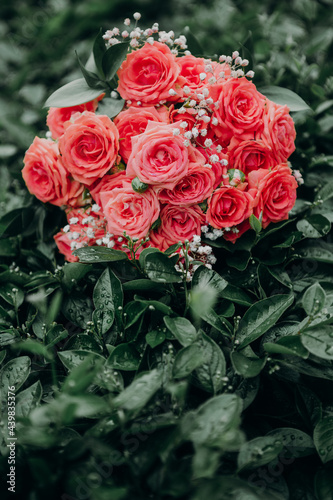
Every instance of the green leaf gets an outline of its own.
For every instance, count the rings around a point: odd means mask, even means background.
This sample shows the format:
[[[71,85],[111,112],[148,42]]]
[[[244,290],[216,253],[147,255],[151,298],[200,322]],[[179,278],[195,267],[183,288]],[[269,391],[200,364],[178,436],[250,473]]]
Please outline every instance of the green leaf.
[[[120,250],[109,249],[104,247],[100,247],[85,247],[78,249],[73,252],[73,255],[79,257],[80,262],[86,263],[107,262],[111,262],[123,260],[128,260],[126,253]]]
[[[204,358],[200,348],[198,344],[193,344],[180,350],[176,355],[173,367],[173,377],[177,379],[180,378],[184,378],[188,376],[197,368],[203,364]]]
[[[319,469],[316,474],[314,482],[316,498],[318,500],[333,500],[332,478],[333,474],[333,464],[329,464],[326,469]]]
[[[246,378],[250,378],[255,377],[261,372],[264,367],[266,363],[266,357],[262,359],[258,358],[250,358],[236,351],[232,351],[230,355],[232,365],[236,373]]]
[[[93,305],[91,298],[75,292],[68,296],[65,300],[62,305],[62,311],[66,318],[73,323],[84,330],[87,326],[87,322],[92,321]]]
[[[70,107],[89,102],[100,96],[102,92],[102,89],[93,89],[88,86],[84,78],[80,78],[69,83],[63,86],[57,90],[49,97],[45,103],[44,107]]]
[[[297,408],[302,417],[310,428],[314,427],[322,417],[322,404],[320,400],[316,394],[307,387],[299,385],[297,386],[296,401]]]
[[[33,354],[42,356],[49,360],[53,358],[53,356],[49,349],[40,342],[36,341],[32,339],[26,339],[26,340],[16,343],[12,348],[16,350],[21,350],[25,352],[29,352]]]
[[[227,321],[223,318],[220,318],[212,307],[200,314],[200,317],[210,325],[223,334],[229,337],[230,337],[230,333],[229,329],[227,325]]]
[[[319,238],[325,235],[330,231],[331,227],[331,223],[327,218],[319,214],[315,214],[310,216],[305,219],[298,221],[296,225],[298,230],[303,233],[304,238]]]
[[[155,283],[148,279],[136,279],[131,281],[123,283],[123,290],[126,291],[138,291],[143,292],[147,291],[152,292],[158,292],[163,293],[165,289],[164,285],[162,284]]]
[[[124,388],[124,383],[123,378],[120,372],[116,371],[110,366],[108,365],[108,361],[107,359],[103,366],[97,370],[96,376],[94,380],[94,384],[98,385],[98,386],[111,392],[118,393],[122,392]]]
[[[272,461],[280,454],[283,448],[282,441],[272,436],[265,436],[259,437],[245,443],[241,447],[237,459],[238,470],[251,469],[255,469]]]
[[[192,283],[192,287],[199,286],[204,288],[208,285],[214,289],[215,289],[218,294],[222,297],[222,292],[224,292],[228,285],[228,282],[221,277],[218,273],[205,267],[206,266],[200,266],[195,272],[193,276]]]
[[[65,348],[67,350],[77,350],[90,351],[98,353],[102,352],[102,347],[95,339],[91,334],[82,333],[78,334],[72,335],[66,343]]]
[[[101,89],[105,88],[105,85],[99,78],[96,74],[88,70],[82,63],[77,53],[78,52],[75,52],[81,71],[86,82],[89,87],[93,89]]]
[[[86,356],[84,360],[78,365],[72,368],[69,374],[66,378],[62,386],[62,392],[69,394],[77,394],[79,395],[85,392],[92,383],[97,373],[101,371],[101,366],[105,361],[103,357],[101,356],[96,357],[96,353],[91,352],[89,356]]]
[[[8,387],[15,386],[15,393],[21,387],[29,375],[31,367],[31,359],[27,356],[21,356],[7,362],[0,371],[0,391],[1,401],[4,402],[7,394]]]
[[[88,272],[92,271],[93,266],[89,265],[86,265],[76,262],[72,263],[68,263],[64,265],[62,270],[63,272],[62,283],[66,289],[69,293],[78,283],[82,279],[83,279]]]
[[[0,347],[3,347],[12,344],[14,344],[20,340],[21,338],[19,331],[15,329],[10,329],[6,330],[2,330],[2,332],[0,335]]]
[[[317,192],[315,199],[315,201],[322,200],[322,202],[324,202],[333,197],[333,183],[332,181],[330,182],[326,182],[324,186]]]
[[[102,68],[105,75],[105,79],[108,81],[112,80],[121,65],[127,54],[129,45],[127,42],[123,42],[114,45],[107,49],[103,56],[102,61]]]
[[[223,382],[222,378],[225,376],[226,370],[226,363],[224,355],[222,351],[216,343],[209,337],[202,333],[202,337],[197,341],[201,348],[202,354],[205,362],[196,370],[196,378],[202,388],[207,391],[215,394],[222,390],[223,386]]]
[[[113,401],[114,406],[117,408],[122,408],[131,411],[135,411],[139,410],[145,406],[160,387],[162,383],[162,379],[157,369],[154,369],[149,372],[142,374],[137,378],[116,397]]]
[[[174,313],[172,309],[161,301],[151,300],[145,300],[141,299],[136,296],[134,297],[136,302],[137,301],[148,306],[148,309],[152,311],[157,310],[161,312],[165,315],[173,315]]]
[[[240,416],[242,409],[242,400],[237,396],[233,394],[223,394],[210,399],[203,404],[194,412],[189,413],[182,419],[182,431],[186,439],[190,439],[196,445],[201,445],[213,448],[219,448],[227,450],[231,450],[238,447],[241,434],[238,428],[240,421]],[[236,432],[239,436],[234,436]]]
[[[129,328],[137,322],[142,315],[147,310],[148,306],[145,302],[139,301],[133,301],[126,304],[124,312],[124,317],[126,318],[126,322],[125,329]]]
[[[302,98],[292,91],[288,89],[276,86],[269,86],[258,89],[263,95],[277,104],[282,105],[287,105],[291,112],[298,111],[309,110],[310,108]]]
[[[333,416],[327,416],[319,421],[314,430],[313,439],[320,458],[323,463],[327,463],[329,461],[333,459]]]
[[[228,284],[225,289],[221,292],[220,291],[220,296],[234,303],[244,306],[250,306],[253,302],[253,301],[246,292],[242,289],[236,286],[229,284]]]
[[[307,329],[301,335],[301,340],[304,347],[311,353],[321,358],[331,360],[333,359],[333,326],[322,325]]]
[[[300,357],[304,359],[307,359],[309,355],[308,351],[303,346],[299,335],[293,335],[287,336],[281,338],[275,343],[267,342],[263,344],[265,351],[270,354],[295,355]]]
[[[101,359],[105,359],[100,355],[91,351],[79,350],[68,350],[66,351],[58,352],[58,355],[61,361],[67,370],[71,371],[85,361],[86,358],[89,358],[92,366]]]
[[[103,32],[102,27],[95,39],[93,47],[93,56],[96,67],[100,77],[105,79],[105,75],[103,70],[102,63],[103,57],[106,51],[106,48],[105,41],[103,38]]]
[[[42,386],[39,380],[23,391],[18,394],[16,398],[16,417],[27,417],[33,408],[34,409],[38,405],[41,399],[42,393]]]
[[[296,428],[283,427],[272,430],[266,435],[278,439],[288,451],[290,455],[297,458],[307,456],[313,454],[315,450],[314,444],[312,439],[309,435],[302,431]]]
[[[308,246],[300,251],[300,256],[304,259],[314,260],[320,262],[331,264],[333,263],[333,246],[330,244],[323,241],[321,245]]]
[[[249,222],[252,229],[258,234],[260,233],[262,229],[262,225],[259,219],[253,214],[249,217]]]
[[[113,351],[109,357],[107,361],[108,365],[115,369],[119,369],[125,371],[136,371],[140,364],[141,359],[139,354],[136,350],[131,344],[127,343],[122,343],[117,346]]]
[[[251,257],[251,253],[245,250],[241,250],[232,255],[228,256],[227,255],[226,261],[228,265],[235,268],[240,271],[244,271],[247,267]]]
[[[275,324],[282,315],[291,305],[294,299],[293,295],[276,295],[257,302],[250,307],[240,321],[237,333],[237,339],[240,343],[240,348],[242,348],[254,341],[262,335],[271,327]]]
[[[182,275],[175,268],[175,259],[169,257],[161,252],[152,252],[146,255],[144,261],[144,270],[149,278],[154,282],[169,283],[178,283],[182,281]]]
[[[197,340],[198,334],[195,328],[190,321],[183,317],[179,317],[173,318],[169,316],[165,316],[163,319],[166,326],[175,337],[179,341],[182,346],[186,347],[190,345]]]
[[[121,328],[122,322],[123,293],[120,281],[110,269],[107,267],[98,280],[94,288],[93,295],[93,299],[96,309],[93,314],[93,319],[98,331],[102,335],[106,333],[111,327],[115,318],[117,318],[117,323]]]
[[[146,341],[149,346],[153,348],[154,348],[163,343],[166,337],[164,333],[158,330],[154,330],[146,334]]]
[[[142,193],[146,191],[148,189],[149,185],[142,182],[140,180],[138,177],[135,177],[132,181],[131,183],[132,187],[135,192]]]
[[[126,101],[123,99],[116,99],[109,97],[105,97],[99,102],[98,109],[96,113],[96,114],[101,115],[106,115],[110,118],[112,118],[119,114],[122,110]]]
[[[322,310],[325,305],[326,298],[326,294],[324,290],[319,283],[315,283],[305,291],[302,300],[302,306],[306,313],[310,316],[314,316]]]

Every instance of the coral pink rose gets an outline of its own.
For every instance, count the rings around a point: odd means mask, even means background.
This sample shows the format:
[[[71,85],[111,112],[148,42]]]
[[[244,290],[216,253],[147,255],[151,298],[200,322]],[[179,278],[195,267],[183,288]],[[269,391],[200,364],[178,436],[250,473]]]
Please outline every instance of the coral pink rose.
[[[212,194],[215,182],[215,177],[211,168],[205,166],[205,158],[198,150],[194,150],[195,152],[189,163],[188,172],[174,187],[172,190],[168,189],[161,189],[158,194],[158,197],[161,203],[168,203],[181,206],[201,203]]]
[[[33,142],[25,154],[24,161],[25,166],[22,171],[22,175],[29,191],[43,202],[48,202],[57,206],[66,205],[81,205],[85,203],[82,197],[84,189],[83,185],[71,179],[69,173],[63,165],[59,157],[58,145],[51,140],[35,137]]]
[[[288,107],[279,105],[267,100],[266,110],[263,116],[264,125],[264,129],[261,137],[266,139],[271,146],[274,154],[277,159],[277,163],[284,163],[295,150],[295,144],[294,144],[296,133],[293,121],[289,113]]]
[[[65,131],[59,140],[59,147],[62,157],[63,164],[75,179],[89,186],[94,183],[97,179],[103,177],[116,161],[118,153],[119,143],[119,135],[116,127],[109,117],[102,115],[96,115],[90,112],[83,112],[85,113],[74,115],[70,121],[65,122]]]
[[[54,239],[60,253],[64,255],[65,259],[69,262],[76,262],[80,259],[77,257],[72,254],[71,244],[71,240],[69,239],[67,234],[62,231],[59,231],[54,237]]]
[[[142,193],[138,193],[133,190],[130,179],[126,183],[124,182],[123,186],[115,188],[110,191],[100,193],[100,198],[102,207],[107,223],[108,230],[110,233],[122,236],[124,231],[131,237],[135,237],[141,239],[146,237],[152,224],[158,219],[160,210],[159,202],[155,193],[151,188]]]
[[[151,107],[142,108],[132,107],[119,113],[114,120],[114,122],[119,132],[120,142],[119,152],[125,163],[127,163],[132,150],[132,137],[140,134],[144,132],[149,121],[169,123],[168,112],[166,108],[163,106],[159,108]]]
[[[214,192],[208,203],[208,209],[206,214],[207,220],[212,227],[219,229],[236,226],[248,218],[252,214],[254,201],[252,196],[247,192],[235,187],[227,186],[222,186]]]
[[[241,223],[239,225],[235,226],[229,231],[228,232],[224,232],[223,238],[226,240],[232,242],[230,243],[235,243],[237,240],[239,238],[247,231],[251,228],[248,218]]]
[[[182,97],[182,92],[180,87],[183,79],[179,79],[180,69],[176,62],[175,56],[172,54],[170,49],[164,44],[159,42],[154,42],[151,46],[148,42],[143,47],[128,54],[126,59],[118,70],[119,84],[117,89],[123,99],[133,101],[132,104],[135,105],[139,102],[144,105],[152,105],[160,103],[160,101],[174,101]],[[169,94],[170,89],[175,90],[178,95],[174,97]]]
[[[248,177],[249,189],[257,191],[256,200],[256,206],[254,212],[257,217],[262,213],[262,225],[265,229],[271,222],[277,222],[288,219],[289,212],[294,206],[296,199],[296,190],[298,185],[296,180],[287,164],[280,164],[270,171],[263,169],[250,172]]]
[[[163,207],[160,213],[161,224],[158,229],[151,231],[150,236],[150,241],[153,246],[158,248],[162,251],[164,251],[170,246],[180,241],[184,242],[186,239],[191,240],[194,235],[201,235],[201,226],[205,220],[204,214],[198,205],[187,207],[174,206],[169,204]]]
[[[279,163],[274,155],[271,147],[265,138],[254,140],[255,139],[243,140],[233,137],[228,148],[229,154],[229,168],[232,168],[240,170],[246,175],[253,170],[257,170],[261,168],[268,169],[273,167]]]
[[[201,148],[201,147],[196,150],[201,152],[205,158],[205,162],[212,164],[212,171],[214,175],[215,179],[213,188],[214,190],[224,182],[225,178],[229,179],[227,172],[229,160],[229,157],[227,149],[221,152],[217,152],[215,147],[206,148]],[[209,158],[213,155],[217,155],[220,160],[216,162],[212,162]]]
[[[176,61],[180,69],[180,74],[185,80],[185,85],[189,87],[193,91],[199,91],[204,85],[204,81],[200,79],[200,74],[205,73],[205,61],[203,58],[199,58],[192,55],[186,55],[188,56],[178,57]]]
[[[252,134],[263,128],[263,115],[265,102],[265,98],[257,90],[254,84],[245,78],[232,78],[226,81],[221,87],[221,92],[217,100],[219,106],[214,115],[217,119],[220,127],[216,127],[215,132],[222,136],[224,130],[238,136],[242,134]]]
[[[127,175],[139,178],[141,182],[163,188],[172,189],[178,182],[183,177],[188,173],[188,162],[189,152],[194,149],[191,145],[187,147],[184,144],[184,137],[173,135],[173,131],[179,124],[173,124],[167,125],[151,122],[150,121],[144,133],[134,137],[132,141],[132,152],[127,165]]]
[[[98,102],[103,98],[105,94],[103,94],[92,101],[79,105],[71,107],[60,108],[50,107],[47,117],[47,124],[52,134],[52,137],[55,139],[59,138],[64,132],[64,123],[70,119],[72,115],[78,112],[88,111],[92,112],[96,111],[98,106]]]
[[[92,189],[90,189],[90,193],[93,198],[98,205],[101,206],[100,194],[107,191],[111,191],[115,188],[123,187],[124,183],[127,185],[129,180],[127,175],[125,171],[121,171],[110,175],[105,175],[102,179],[95,183]]]

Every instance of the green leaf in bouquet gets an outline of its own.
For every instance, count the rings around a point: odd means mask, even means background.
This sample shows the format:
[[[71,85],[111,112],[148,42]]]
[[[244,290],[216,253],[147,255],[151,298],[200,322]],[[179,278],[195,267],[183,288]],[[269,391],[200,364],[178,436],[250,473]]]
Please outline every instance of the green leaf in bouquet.
[[[281,452],[283,448],[282,439],[267,435],[255,438],[243,444],[240,449],[237,459],[238,470],[254,469],[266,464],[267,464],[276,458]]]
[[[0,242],[0,257],[16,257],[18,253],[18,247],[19,249],[18,243],[18,239],[16,238],[8,238],[6,239],[1,239]]]
[[[274,429],[266,435],[277,438],[283,445],[288,451],[290,455],[296,458],[301,457],[307,456],[315,453],[315,447],[312,439],[309,435],[302,431],[296,428],[283,427],[283,428]]]
[[[61,341],[68,337],[68,331],[64,329],[63,325],[59,325],[55,324],[50,327],[46,334],[45,339],[45,343],[47,346],[49,348],[54,346]]]
[[[106,84],[102,82],[96,74],[88,70],[82,63],[76,51],[77,62],[78,61],[81,71],[86,82],[89,87],[89,88],[96,89],[104,89]]]
[[[105,361],[103,357],[99,356],[98,359],[92,351],[80,364],[76,366],[71,369],[62,386],[62,392],[69,394],[78,394],[85,392],[92,383],[97,373],[101,371],[101,367]]]
[[[313,439],[320,458],[323,463],[327,463],[329,461],[333,459],[333,416],[324,416],[317,424],[314,430]]]
[[[41,384],[39,380],[26,389],[22,391],[17,395],[16,400],[16,417],[27,417],[33,408],[35,408],[39,403],[41,399],[43,389]]]
[[[113,403],[116,408],[121,408],[130,411],[138,411],[144,407],[161,386],[162,382],[162,377],[157,369],[154,369],[149,372],[141,374],[113,400]]]
[[[102,335],[106,333],[111,327],[116,317],[118,326],[122,327],[122,317],[123,293],[120,281],[110,269],[107,267],[98,280],[94,288],[93,297],[94,304],[96,308],[93,314],[93,320],[98,332]]]
[[[315,214],[308,217],[297,222],[297,229],[302,233],[304,238],[319,238],[325,235],[330,231],[331,227],[331,223],[327,218],[319,214]]]
[[[237,449],[243,440],[243,436],[241,432],[238,428],[240,421],[240,416],[242,409],[242,400],[234,394],[223,394],[210,399],[200,406],[196,411],[186,414],[181,423],[182,429],[185,439],[189,439],[196,445],[201,445],[213,448],[219,448],[225,450],[232,450]]]
[[[98,109],[95,114],[102,115],[106,115],[110,118],[112,118],[119,114],[122,110],[124,106],[125,102],[124,99],[117,99],[110,97],[105,97],[99,102]]]
[[[106,51],[106,46],[105,41],[102,34],[103,32],[101,27],[98,34],[95,39],[92,52],[95,65],[99,75],[103,80],[105,76],[102,64],[103,57]]]
[[[204,266],[200,266],[195,272],[193,276],[192,283],[192,287],[197,286],[206,287],[204,286],[208,285],[216,290],[220,297],[228,285],[228,282],[224,279],[216,272]]]
[[[147,275],[151,280],[155,282],[168,283],[177,283],[181,282],[183,278],[181,273],[178,272],[175,268],[175,264],[178,259],[177,255],[175,258],[169,257],[163,253],[158,251],[159,252],[152,252],[145,255],[144,264],[144,269]]]
[[[58,352],[58,356],[60,360],[67,370],[70,371],[77,367],[81,364],[89,357],[90,363],[93,366],[101,360],[104,360],[104,357],[97,353],[91,351],[79,350],[67,350]]]
[[[115,347],[108,359],[107,364],[116,370],[120,369],[124,371],[136,371],[140,364],[141,358],[138,352],[134,347],[134,346],[128,343],[122,343]]]
[[[219,317],[213,308],[209,308],[204,311],[201,312],[200,317],[202,319],[225,336],[230,337],[231,333],[229,327],[230,323],[222,317]]]
[[[253,214],[249,217],[249,222],[252,229],[258,234],[260,233],[262,229],[262,225],[259,219]]]
[[[142,299],[137,296],[134,296],[135,300],[142,303],[146,305],[150,311],[154,311],[156,310],[166,315],[173,315],[174,313],[172,309],[162,301],[150,300],[146,300]]]
[[[109,249],[104,247],[95,247],[84,247],[76,250],[72,253],[79,258],[80,262],[84,263],[111,262],[122,260],[128,260],[126,253],[120,250]]]
[[[243,410],[250,406],[256,398],[259,390],[260,381],[260,377],[247,378],[243,378],[236,388],[235,393],[237,395],[242,399],[243,403]]]
[[[61,281],[66,290],[70,292],[78,283],[82,279],[83,279],[85,275],[93,269],[93,266],[89,265],[85,265],[77,262],[69,263],[64,265],[62,269],[63,275]]]
[[[4,402],[7,394],[8,387],[15,386],[15,393],[21,387],[29,375],[31,367],[31,359],[27,356],[20,356],[9,361],[4,365],[0,371],[0,393],[1,401]]]
[[[108,360],[106,360],[104,364],[101,368],[97,370],[93,383],[97,385],[102,388],[114,393],[120,393],[124,388],[124,383],[123,378],[120,372],[113,369],[113,367],[108,364]]]
[[[56,90],[47,100],[44,105],[44,107],[70,107],[85,103],[93,100],[100,96],[103,90],[104,89],[93,89],[89,87],[84,78],[80,78],[69,83]]]
[[[270,354],[295,355],[300,357],[304,359],[307,359],[309,355],[308,351],[305,348],[302,343],[299,335],[293,335],[289,336],[285,336],[278,339],[276,343],[268,342],[263,343],[263,347],[266,352]]]
[[[140,180],[138,177],[135,177],[132,181],[131,183],[132,187],[135,192],[142,193],[146,191],[148,189],[149,185],[142,182]]]
[[[62,307],[62,311],[66,318],[73,323],[84,330],[87,326],[87,322],[92,321],[93,305],[91,298],[77,292],[74,292],[63,301]]]
[[[222,380],[226,373],[226,363],[224,355],[219,346],[208,336],[202,333],[202,336],[197,341],[200,346],[204,361],[202,365],[195,371],[195,378],[200,386],[206,391],[215,394],[222,390],[223,386],[223,380]]]
[[[21,289],[16,286],[14,286],[10,283],[4,283],[4,284],[0,286],[0,297],[4,300],[9,304],[17,308],[21,306],[24,300],[24,293]]]
[[[267,358],[265,357],[261,359],[257,357],[255,358],[251,358],[243,355],[243,354],[236,351],[232,351],[230,355],[231,362],[234,369],[237,374],[242,376],[245,378],[250,378],[255,377],[261,372],[264,367],[266,363]]]
[[[289,295],[276,295],[257,302],[250,307],[240,321],[236,337],[240,344],[239,347],[242,348],[246,346],[268,331],[268,329],[272,327],[282,315],[292,304],[294,300],[294,296],[291,294]]]
[[[183,32],[186,37],[188,49],[191,53],[191,54],[195,56],[199,56],[204,54],[204,51],[201,45],[197,39],[193,34],[188,26],[186,26],[183,31]]]
[[[220,464],[220,457],[221,453],[220,450],[214,450],[208,447],[200,445],[196,445],[195,448],[195,452],[192,463],[193,475],[193,479],[206,478],[213,478]]]
[[[6,350],[4,350],[0,352],[0,366],[4,361],[7,353]]]
[[[327,243],[321,239],[320,244],[312,245],[308,245],[299,250],[300,255],[302,258],[312,260],[329,264],[333,264],[333,246],[331,243]]]
[[[145,302],[139,301],[132,301],[128,303],[127,303],[124,310],[125,325],[125,329],[128,329],[138,321],[148,308],[148,306]]]
[[[304,347],[311,353],[321,358],[331,360],[333,359],[333,326],[327,326],[323,325],[307,329],[301,335],[301,340]]]
[[[269,99],[277,104],[282,105],[287,105],[291,112],[307,110],[311,109],[302,98],[292,91],[288,89],[277,86],[266,86],[258,89],[261,93]]]
[[[296,404],[298,411],[309,428],[312,429],[322,418],[322,404],[320,400],[316,394],[312,390],[305,386],[297,385],[296,390]]]
[[[322,200],[322,202],[324,202],[333,197],[333,182],[327,182],[317,193],[315,199],[315,201]]]
[[[31,353],[36,355],[39,356],[43,356],[45,359],[50,360],[53,358],[53,355],[49,349],[40,342],[37,341],[32,339],[27,339],[17,343],[13,346],[12,347],[13,349]]]
[[[198,344],[192,344],[180,350],[176,355],[173,367],[173,377],[177,379],[180,378],[184,378],[190,375],[193,371],[201,366],[204,362],[204,357],[200,347]]]
[[[155,283],[148,279],[137,279],[135,280],[134,280],[123,283],[123,289],[124,291],[128,291],[147,292],[156,292],[163,293],[165,289],[165,288],[164,284],[160,283]]]
[[[166,326],[170,331],[173,334],[183,347],[187,347],[197,340],[198,336],[196,329],[190,321],[185,318],[181,317],[174,317],[166,316],[163,318]]]
[[[302,300],[302,306],[305,311],[309,316],[313,316],[320,312],[325,305],[326,298],[326,294],[324,290],[319,283],[315,283],[305,291]]]
[[[250,260],[251,256],[250,252],[243,250],[244,251],[239,251],[227,256],[226,261],[228,265],[235,268],[240,271],[244,271],[247,267]]]
[[[105,79],[108,81],[112,80],[116,74],[123,61],[126,57],[128,51],[129,45],[127,42],[123,42],[116,44],[107,49],[103,56],[102,61],[102,68],[105,75]]]

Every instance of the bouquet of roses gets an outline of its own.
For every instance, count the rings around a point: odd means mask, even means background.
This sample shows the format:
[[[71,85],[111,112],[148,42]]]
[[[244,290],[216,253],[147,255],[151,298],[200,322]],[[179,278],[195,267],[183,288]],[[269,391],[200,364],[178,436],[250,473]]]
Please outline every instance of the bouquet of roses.
[[[252,82],[253,71],[246,71],[247,61],[236,51],[229,57],[222,55],[216,60],[193,56],[188,49],[186,37],[160,31],[156,23],[150,29],[142,30],[136,25],[121,32],[117,27],[96,38],[92,56],[84,67],[79,60],[84,77],[62,87],[49,98],[48,127],[47,139],[36,137],[25,156],[22,174],[28,188],[39,200],[63,207],[69,223],[54,237],[60,252],[70,261],[78,260],[71,252],[84,246],[103,246],[127,252],[130,258],[136,258],[142,249],[151,246],[164,251],[178,242],[190,241],[189,250],[210,266],[215,260],[210,247],[201,243],[202,235],[206,241],[222,238],[234,242],[256,222],[264,228],[271,223],[287,219],[296,199],[297,175],[286,161],[294,150],[295,128],[287,106],[276,104],[260,93]],[[141,17],[138,13],[133,15],[136,21]],[[125,19],[126,27],[130,26],[130,19]]]

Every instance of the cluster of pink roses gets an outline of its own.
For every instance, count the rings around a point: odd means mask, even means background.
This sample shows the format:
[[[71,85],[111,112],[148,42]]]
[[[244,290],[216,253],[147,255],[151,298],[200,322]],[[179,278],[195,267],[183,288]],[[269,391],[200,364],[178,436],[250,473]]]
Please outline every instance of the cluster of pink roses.
[[[26,154],[22,175],[30,192],[42,201],[65,207],[69,224],[54,237],[60,251],[69,260],[75,260],[71,250],[87,245],[100,245],[122,249],[124,234],[142,247],[151,245],[163,251],[173,244],[203,234],[212,239],[221,236],[232,242],[250,228],[249,217],[253,214],[261,220],[264,228],[270,223],[286,219],[295,202],[297,183],[287,160],[294,150],[295,129],[287,107],[275,104],[259,92],[251,81],[252,71],[245,75],[242,69],[248,63],[235,52],[232,57],[221,56],[219,62],[193,56],[186,50],[181,57],[165,43],[149,38],[143,45],[132,49],[118,71],[119,84],[117,90],[125,102],[123,110],[112,120],[107,116],[96,114],[99,99],[71,108],[50,108],[47,121],[52,138],[44,139],[36,137]]]

